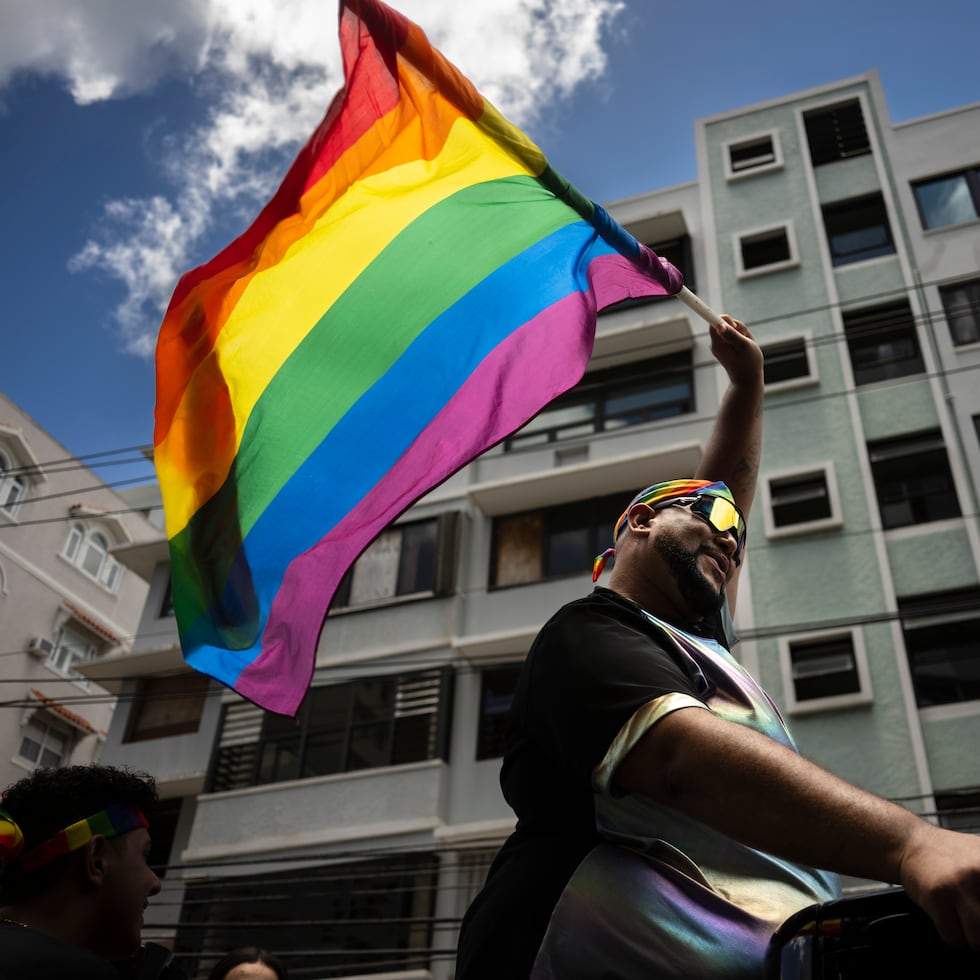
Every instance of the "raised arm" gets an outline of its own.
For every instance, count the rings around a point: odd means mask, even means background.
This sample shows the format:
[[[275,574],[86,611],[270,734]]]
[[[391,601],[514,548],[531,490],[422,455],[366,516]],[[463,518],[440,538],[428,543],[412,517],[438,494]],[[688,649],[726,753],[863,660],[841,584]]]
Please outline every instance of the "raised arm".
[[[730,384],[724,395],[704,454],[695,473],[697,479],[726,482],[744,516],[748,518],[756,488],[761,455],[763,387],[763,355],[745,324],[727,315],[723,315],[721,326],[709,326],[712,353],[726,371]],[[729,606],[734,613],[740,569],[737,569],[727,587]]]
[[[761,454],[763,385],[763,355],[745,324],[724,314],[721,326],[710,326],[712,353],[726,371],[730,384],[723,397],[707,447],[695,475],[697,479],[723,480],[732,491],[739,506],[747,518],[755,491]]]

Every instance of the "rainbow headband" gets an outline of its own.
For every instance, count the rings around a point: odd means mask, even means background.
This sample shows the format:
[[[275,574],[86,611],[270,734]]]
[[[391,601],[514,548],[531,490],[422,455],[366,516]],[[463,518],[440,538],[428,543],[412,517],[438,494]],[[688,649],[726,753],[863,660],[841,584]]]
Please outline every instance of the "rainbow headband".
[[[664,482],[652,485],[641,491],[632,499],[614,526],[613,537],[614,545],[618,542],[618,538],[627,524],[630,512],[637,504],[654,505],[669,499],[696,496],[707,493],[724,498],[735,504],[734,496],[724,482],[714,482],[689,479]],[[597,582],[609,558],[615,555],[615,547],[607,549],[594,560],[592,581]]]
[[[24,839],[22,831],[12,816],[0,809],[0,869],[6,870],[15,866],[20,870],[28,871],[37,869],[64,855],[81,848],[96,836],[111,838],[148,825],[148,820],[138,808],[120,804],[113,804],[104,810],[75,822],[24,854]]]

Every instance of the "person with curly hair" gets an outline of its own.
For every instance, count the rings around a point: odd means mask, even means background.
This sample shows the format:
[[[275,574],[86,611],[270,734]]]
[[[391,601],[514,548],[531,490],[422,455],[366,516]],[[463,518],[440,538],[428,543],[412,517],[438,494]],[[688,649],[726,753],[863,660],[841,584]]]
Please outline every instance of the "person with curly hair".
[[[120,980],[112,961],[134,961],[140,952],[143,913],[150,896],[159,893],[160,881],[147,862],[150,846],[149,817],[158,802],[154,779],[145,774],[104,766],[71,766],[58,769],[41,768],[8,787],[0,797],[0,980],[51,980],[56,977],[70,977],[74,980]]]

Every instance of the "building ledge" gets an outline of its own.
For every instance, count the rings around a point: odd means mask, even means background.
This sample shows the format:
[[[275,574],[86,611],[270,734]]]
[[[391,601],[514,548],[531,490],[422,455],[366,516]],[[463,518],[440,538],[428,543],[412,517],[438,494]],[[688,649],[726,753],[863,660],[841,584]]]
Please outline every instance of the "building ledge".
[[[166,538],[159,538],[148,541],[144,541],[123,545],[112,549],[112,555],[122,564],[133,571],[145,581],[150,582],[157,566],[170,561],[169,545]]]
[[[165,648],[136,653],[130,652],[118,655],[112,655],[96,660],[78,664],[75,668],[86,677],[94,681],[111,693],[119,694],[126,679],[189,672],[193,670],[184,660],[179,645],[174,644]]]
[[[182,853],[180,859],[184,863],[208,862],[249,856],[290,853],[307,848],[321,848],[327,846],[369,840],[373,842],[412,835],[432,835],[442,823],[438,817],[425,817],[416,819],[394,820],[336,828],[323,828],[297,833],[281,833],[265,837],[250,837],[247,841],[209,845],[190,846]]]
[[[700,442],[692,441],[664,447],[660,449],[558,467],[545,472],[525,474],[467,487],[467,494],[486,516],[495,516],[575,500],[582,500],[607,494],[615,487],[644,487],[663,480],[690,477],[695,471],[703,453]]]

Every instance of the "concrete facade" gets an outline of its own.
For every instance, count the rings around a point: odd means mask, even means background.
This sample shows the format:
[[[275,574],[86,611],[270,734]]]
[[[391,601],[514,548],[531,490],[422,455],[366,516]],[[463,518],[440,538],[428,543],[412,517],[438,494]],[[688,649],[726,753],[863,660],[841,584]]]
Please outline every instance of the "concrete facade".
[[[955,803],[980,808],[980,672],[975,627],[980,625],[980,544],[977,501],[980,344],[968,339],[980,313],[968,307],[954,343],[949,296],[980,277],[980,196],[973,217],[925,229],[920,187],[946,175],[957,207],[980,182],[980,104],[894,127],[875,72],[696,122],[698,181],[613,203],[609,211],[639,238],[673,256],[708,304],[748,321],[775,373],[767,385],[764,458],[735,623],[743,639],[736,652],[787,715],[802,750],[831,771],[933,818],[963,825]],[[726,382],[709,352],[705,327],[680,302],[667,299],[602,314],[592,362],[578,391],[532,422],[524,436],[487,452],[411,509],[382,544],[363,557],[322,632],[309,715],[294,733],[215,685],[203,696],[193,731],[129,743],[127,712],[140,706],[140,683],[184,673],[166,600],[169,575],[165,548],[133,545],[119,556],[152,580],[133,652],[87,669],[134,696],[114,720],[103,756],[116,762],[140,757],[180,806],[173,843],[173,895],[154,919],[160,938],[176,934],[176,947],[201,968],[235,937],[179,901],[182,893],[226,910],[227,894],[253,895],[288,876],[310,915],[333,923],[315,934],[274,922],[291,916],[269,907],[262,940],[277,948],[331,950],[303,975],[451,978],[457,922],[514,820],[498,789],[499,747],[493,736],[507,700],[508,666],[518,666],[535,631],[557,606],[588,591],[590,563],[562,558],[567,544],[602,550],[610,533],[602,499],[695,470]],[[437,558],[424,587],[402,588],[391,573],[423,524]],[[369,913],[349,896],[389,873],[400,900]],[[372,916],[407,917],[409,926],[356,933],[349,924]],[[401,950],[357,956],[353,949]],[[349,708],[328,707],[334,693]],[[651,378],[678,378],[658,388]]]
[[[98,761],[110,724],[116,699],[79,673],[83,663],[99,661],[131,646],[147,591],[147,582],[114,559],[114,548],[159,537],[162,532],[56,441],[4,395],[0,394],[0,632],[4,639],[0,669],[4,707],[0,715],[0,785],[8,785],[40,765],[84,764]]]

